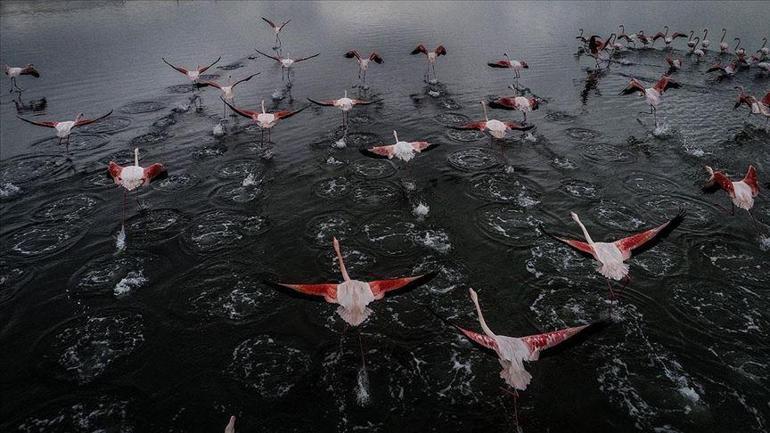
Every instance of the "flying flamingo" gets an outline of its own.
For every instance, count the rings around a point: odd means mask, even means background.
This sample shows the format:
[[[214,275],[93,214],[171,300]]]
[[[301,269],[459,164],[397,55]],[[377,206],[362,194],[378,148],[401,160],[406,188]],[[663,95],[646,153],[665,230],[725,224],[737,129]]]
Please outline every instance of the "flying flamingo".
[[[232,81],[232,77],[230,76],[228,77],[228,81],[226,85],[220,84],[214,81],[200,81],[198,84],[199,87],[204,87],[209,86],[214,87],[222,91],[222,98],[230,103],[234,103],[234,88],[239,84],[243,82],[248,81],[255,76],[261,74],[258,72],[247,77],[239,80],[234,83]],[[223,103],[223,116],[226,115],[226,107]]]
[[[669,30],[669,26],[664,26],[665,32],[666,33],[660,32],[653,36],[652,41],[653,39],[653,45],[659,39],[663,39],[666,47],[670,47],[670,44],[677,38],[685,38],[688,36],[684,33],[674,32],[670,37],[668,34]]]
[[[739,108],[741,104],[747,105],[750,109],[749,114],[758,114],[764,116],[766,119],[766,126],[768,121],[770,121],[770,91],[759,101],[755,97],[745,93],[743,87],[736,87],[740,92],[740,93],[733,109]]]
[[[722,30],[722,35],[720,41],[720,54],[722,54],[727,53],[729,48],[728,44],[724,41],[726,34],[726,30],[724,27]]]
[[[431,82],[437,82],[437,75],[435,69],[435,65],[438,57],[447,54],[446,48],[442,45],[437,46],[433,51],[428,51],[423,44],[419,44],[410,54],[413,55],[422,53],[426,56],[428,63],[428,68],[425,75],[425,80]],[[429,80],[431,68],[433,73],[433,80]]]
[[[498,139],[504,139],[508,132],[513,130],[526,131],[533,128],[535,125],[524,125],[514,122],[505,122],[495,119],[489,120],[487,112],[486,105],[483,100],[481,103],[484,114],[484,121],[473,122],[460,126],[454,128],[459,129],[488,131],[490,135],[491,140]],[[520,98],[527,99],[522,97]]]
[[[721,81],[723,79],[734,76],[738,69],[738,62],[739,61],[735,60],[728,64],[724,65],[720,63],[711,66],[706,72],[710,72],[719,71],[722,73],[717,79]]]
[[[8,65],[4,65],[4,72],[6,76],[10,77],[13,87],[9,92],[13,92],[14,89],[20,92],[25,90],[18,86],[16,81],[16,77],[23,75],[30,75],[38,79],[40,76],[39,72],[35,69],[33,64],[28,64],[23,67],[11,67]]]
[[[117,186],[124,188],[124,193],[122,211],[122,226],[121,231],[118,237],[118,245],[120,250],[124,247],[123,243],[125,239],[125,216],[126,200],[128,192],[136,190],[143,185],[147,185],[155,178],[165,172],[165,167],[159,163],[154,163],[148,167],[144,168],[139,165],[139,150],[135,147],[134,156],[134,165],[122,166],[110,160],[108,166],[108,172]]]
[[[591,255],[599,264],[596,270],[606,278],[609,290],[610,299],[614,299],[614,293],[609,280],[621,281],[625,279],[627,285],[630,280],[629,273],[629,266],[623,262],[631,258],[633,250],[640,247],[653,239],[662,231],[673,223],[678,224],[684,216],[684,212],[680,212],[676,217],[661,225],[613,242],[594,242],[576,213],[571,212],[571,217],[580,227],[587,242],[558,237],[546,232],[547,234],[579,251]]]
[[[707,27],[704,31],[703,39],[701,43],[702,46],[704,50],[708,49],[708,48],[710,45],[710,40],[707,39],[708,34],[708,30]]]
[[[514,77],[517,89],[518,87],[518,81],[520,77],[520,71],[523,69],[528,69],[529,67],[526,61],[522,60],[511,60],[506,52],[502,55],[507,59],[488,63],[488,66],[495,68],[508,68],[513,70]]]
[[[342,112],[343,118],[343,127],[347,127],[348,117],[348,112],[351,111],[354,106],[359,105],[367,105],[376,101],[369,101],[365,100],[348,98],[346,89],[344,92],[344,97],[338,99],[324,100],[315,100],[307,97],[309,101],[317,105],[324,106],[330,106],[339,108]]]
[[[651,113],[654,117],[657,126],[657,119],[656,114],[657,108],[662,101],[662,97],[665,91],[670,88],[678,88],[679,84],[671,80],[669,76],[664,74],[651,88],[645,88],[641,82],[633,78],[629,83],[626,88],[621,91],[621,94],[627,95],[635,92],[639,92],[641,96],[644,96],[651,109]]]
[[[415,157],[415,154],[423,152],[438,146],[425,141],[416,141],[412,142],[400,141],[395,130],[393,132],[396,143],[392,145],[377,146],[367,149],[360,150],[363,154],[371,157],[393,159],[394,157],[405,162],[409,161]]]
[[[705,166],[706,171],[710,176],[704,188],[707,191],[712,192],[717,189],[722,189],[727,193],[732,202],[732,209],[731,214],[735,214],[735,206],[747,210],[751,216],[756,228],[756,221],[751,211],[754,205],[754,199],[759,193],[759,187],[756,169],[750,164],[746,174],[742,180],[736,182],[732,181],[721,171],[714,171],[710,166]]]
[[[62,121],[58,122],[52,121],[35,121],[27,119],[17,115],[18,118],[28,123],[38,126],[52,128],[56,129],[56,135],[59,139],[57,144],[61,145],[62,141],[66,138],[66,150],[69,152],[68,148],[70,140],[70,135],[73,128],[75,128],[90,124],[105,118],[112,114],[112,109],[109,112],[99,117],[92,119],[84,118],[84,113],[79,113],[73,121]]]
[[[224,433],[236,433],[235,426],[236,418],[235,416],[231,416],[228,423],[225,428]]]
[[[307,108],[307,105],[297,110],[293,111],[284,110],[271,113],[266,112],[264,99],[261,102],[261,112],[252,111],[235,107],[223,99],[222,99],[225,104],[238,114],[244,117],[251,119],[260,129],[262,133],[261,141],[264,141],[264,133],[266,129],[268,133],[268,141],[270,141],[270,131],[280,120],[288,118],[302,111]]]
[[[345,53],[344,57],[349,59],[351,58],[355,58],[357,62],[359,67],[359,71],[358,76],[361,88],[366,89],[366,74],[369,66],[369,62],[373,61],[378,64],[382,64],[384,61],[380,55],[375,51],[371,52],[368,57],[362,58],[356,50],[352,50]]]
[[[675,72],[681,68],[682,64],[681,59],[674,59],[669,55],[665,59],[669,66],[669,69],[667,73],[668,74]]]
[[[277,25],[270,20],[262,16],[261,19],[271,26],[275,34],[275,41],[276,47],[273,48],[278,48],[282,45],[281,41],[278,34],[282,31],[283,27],[291,21],[291,19],[284,22],[280,25]]]
[[[299,58],[293,59],[289,56],[285,57],[280,56],[273,56],[262,52],[258,50],[255,50],[259,53],[276,61],[281,65],[282,77],[282,82],[284,79],[284,72],[287,78],[291,81],[291,74],[293,65],[300,62],[317,57],[320,53],[320,52],[310,56]]]
[[[530,112],[539,109],[539,100],[533,96],[529,98],[521,96],[511,96],[507,97],[501,97],[489,103],[491,108],[505,109],[510,110],[517,110],[522,112],[524,116],[524,121],[526,124],[527,118],[527,112]]]
[[[195,69],[187,69],[183,67],[179,67],[174,65],[170,63],[164,58],[162,58],[163,62],[172,68],[179,72],[183,74],[194,84],[198,83],[201,74],[202,74],[221,60],[221,55],[219,58],[209,65],[204,67],[197,65]]]

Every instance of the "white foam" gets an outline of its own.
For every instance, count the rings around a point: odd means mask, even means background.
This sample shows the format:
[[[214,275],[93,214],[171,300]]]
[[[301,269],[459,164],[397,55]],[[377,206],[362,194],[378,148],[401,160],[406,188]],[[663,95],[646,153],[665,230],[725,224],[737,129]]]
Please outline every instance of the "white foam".
[[[121,229],[117,236],[116,241],[116,248],[118,252],[122,251],[125,249],[126,245],[126,238],[125,227],[121,225]]]
[[[7,198],[16,195],[20,190],[20,188],[9,182],[6,183],[0,186],[0,198]]]
[[[120,281],[116,285],[114,289],[114,294],[118,297],[126,295],[133,289],[139,288],[145,284],[148,280],[144,276],[142,270],[138,271],[131,271]]]
[[[242,185],[243,187],[247,187],[252,186],[257,184],[257,182],[253,173],[249,173],[247,177],[243,180]]]
[[[428,214],[430,210],[429,206],[425,205],[423,202],[419,202],[413,209],[412,213],[419,219],[424,219]]]
[[[371,398],[369,388],[369,382],[368,373],[365,367],[363,365],[359,370],[357,377],[356,390],[356,400],[359,406],[365,406],[369,404]]]
[[[347,147],[344,137],[340,139],[334,142],[333,142],[331,147],[337,149],[343,149]]]
[[[223,128],[222,124],[218,124],[213,127],[212,133],[214,137],[220,137],[224,135],[225,135],[224,126]]]

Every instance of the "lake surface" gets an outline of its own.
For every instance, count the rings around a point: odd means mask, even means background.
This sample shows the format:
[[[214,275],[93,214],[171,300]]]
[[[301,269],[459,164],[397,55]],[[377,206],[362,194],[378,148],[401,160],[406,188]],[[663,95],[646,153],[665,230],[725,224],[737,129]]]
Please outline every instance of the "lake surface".
[[[428,308],[460,325],[479,330],[467,288],[476,288],[490,326],[499,334],[521,336],[594,321],[607,316],[607,285],[591,261],[544,235],[538,226],[581,239],[569,212],[578,212],[595,239],[614,239],[662,223],[684,208],[688,217],[670,235],[630,261],[632,280],[613,309],[614,323],[527,367],[534,379],[518,401],[519,426],[525,431],[761,432],[769,430],[770,279],[768,250],[770,137],[765,121],[733,108],[738,84],[757,97],[768,91],[770,81],[752,69],[720,82],[705,70],[721,57],[711,50],[700,64],[685,54],[685,40],[676,40],[675,50],[624,50],[606,73],[590,73],[595,61],[577,55],[577,29],[606,36],[624,23],[628,32],[709,30],[713,48],[724,26],[732,49],[736,35],[751,54],[767,35],[767,3],[471,3],[2,2],[0,19],[2,64],[35,64],[42,77],[18,79],[25,91],[17,98],[4,76],[0,90],[1,257],[0,262],[0,432],[220,432],[232,413],[238,417],[238,431],[358,431],[453,432],[514,430],[512,397],[504,391],[495,354],[477,349],[431,314]],[[314,99],[358,95],[356,63],[342,56],[349,49],[378,50],[386,62],[369,67],[367,97],[380,102],[352,110],[345,149],[331,147],[342,135],[340,111],[314,106],[276,126],[267,144],[247,119],[226,116],[224,138],[212,136],[223,110],[217,89],[201,89],[203,110],[172,111],[190,102],[190,82],[160,60],[190,66],[223,59],[206,73],[224,80],[262,72],[236,88],[236,105],[256,110],[263,98],[269,109],[298,109]],[[287,295],[264,281],[339,282],[330,237],[339,237],[351,276],[369,280],[438,271],[431,282],[371,304],[374,314],[358,329],[347,329],[330,303]],[[548,102],[527,117],[537,128],[492,146],[484,134],[450,129],[452,125],[482,118],[479,100],[510,94],[511,72],[485,66],[506,52],[529,63],[519,83]],[[126,201],[126,250],[116,251],[124,195],[105,174],[108,160],[128,165],[137,146],[143,163],[164,162],[169,177],[152,183]],[[745,211],[725,214],[731,203],[724,193],[703,194],[706,164],[740,179],[750,163],[758,169],[762,190],[753,211],[758,230]],[[666,93],[656,129],[643,98],[617,95],[633,76],[648,85],[665,72],[668,53],[685,61],[674,77],[682,86]],[[26,106],[21,115],[40,120],[62,120],[116,110],[106,121],[74,132],[68,158],[49,130],[18,121],[15,101]],[[360,147],[391,142],[394,128],[406,140],[426,140],[440,145],[406,164],[367,158]],[[297,65],[289,96],[276,63],[253,50],[271,51],[275,36],[259,16],[291,21],[281,34],[283,53],[320,56]],[[438,85],[424,83],[425,58],[408,54],[419,43],[448,49],[437,65]],[[491,110],[501,120],[521,120],[521,113]],[[369,384],[358,383],[363,350]],[[412,213],[421,202],[431,209],[423,220]]]

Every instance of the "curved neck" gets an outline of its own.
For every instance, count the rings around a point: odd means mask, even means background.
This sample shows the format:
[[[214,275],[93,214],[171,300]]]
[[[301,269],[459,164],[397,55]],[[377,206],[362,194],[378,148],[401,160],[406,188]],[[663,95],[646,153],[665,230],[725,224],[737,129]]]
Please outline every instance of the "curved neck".
[[[486,323],[477,298],[475,291],[473,289],[469,289],[473,292],[472,301],[474,302],[477,312],[480,324],[481,327],[485,334],[493,338],[497,336],[491,331],[491,330]]]
[[[668,26],[664,26],[665,30],[665,36],[668,36],[669,28]]]
[[[708,29],[704,29],[704,33],[703,37],[705,40],[708,34]]]
[[[338,240],[337,241],[336,236],[333,240],[333,244],[342,276],[344,281],[350,281],[350,278],[347,272],[341,252]]]
[[[720,40],[720,43],[723,42],[726,35],[726,29],[723,29],[722,32],[722,36]]]
[[[738,42],[737,43],[734,50],[737,51],[739,47],[741,42],[739,37],[734,39]]]
[[[577,214],[573,214],[573,218],[577,224],[578,224],[581,229],[586,240],[589,244],[593,244],[594,243],[589,234],[586,228],[580,220]]]

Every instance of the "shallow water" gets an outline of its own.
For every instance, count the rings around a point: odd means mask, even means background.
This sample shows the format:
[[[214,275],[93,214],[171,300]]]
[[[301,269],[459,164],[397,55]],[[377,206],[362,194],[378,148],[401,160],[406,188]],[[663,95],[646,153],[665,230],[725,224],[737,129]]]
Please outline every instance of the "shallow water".
[[[606,73],[591,74],[592,59],[575,56],[577,28],[607,36],[618,24],[653,35],[668,23],[672,31],[709,30],[713,48],[725,26],[752,53],[765,35],[767,8],[763,3],[567,3],[547,4],[379,3],[95,2],[1,3],[0,48],[3,64],[35,63],[42,78],[22,77],[20,100],[4,78],[0,90],[0,366],[3,397],[0,401],[0,432],[218,431],[234,413],[241,431],[511,431],[512,398],[500,390],[499,363],[432,317],[428,309],[477,330],[467,287],[476,288],[493,330],[518,336],[596,320],[607,315],[606,285],[591,261],[545,236],[541,228],[580,237],[569,211],[578,212],[595,238],[613,239],[662,222],[685,208],[688,217],[674,232],[630,262],[632,281],[612,311],[617,323],[528,367],[534,381],[519,397],[519,422],[524,431],[762,432],[769,428],[770,277],[767,239],[770,209],[765,191],[756,200],[759,235],[746,212],[725,215],[726,195],[702,193],[706,163],[739,178],[752,162],[766,190],[770,134],[763,121],[733,108],[736,84],[756,95],[767,91],[769,81],[752,70],[720,82],[704,71],[720,57],[712,51],[698,64],[688,57],[681,39],[670,54],[685,61],[674,77],[683,86],[666,93],[656,129],[641,97],[617,95],[632,76],[649,84],[666,70],[663,49],[625,51]],[[350,273],[362,279],[438,272],[432,282],[373,304],[374,313],[360,329],[347,329],[331,305],[278,292],[265,281],[285,280],[315,282],[340,279],[331,247],[332,235],[340,239]],[[190,107],[191,87],[159,58],[190,66],[221,57],[208,78],[224,80],[262,72],[236,88],[236,105],[254,109],[263,98],[270,109],[297,109],[312,99],[338,98],[344,92],[381,102],[353,110],[344,149],[331,146],[343,137],[339,112],[314,106],[277,126],[267,144],[245,118],[223,117],[217,89],[202,89],[203,111]],[[493,146],[483,134],[450,128],[482,116],[478,101],[511,93],[509,71],[486,67],[505,52],[530,63],[519,83],[548,102],[527,117],[537,128]],[[169,175],[129,195],[123,224],[123,195],[106,175],[107,161],[130,162],[137,146],[143,163],[163,162]],[[292,88],[285,89],[275,64],[252,50],[269,51],[275,38],[259,16],[292,20],[282,34],[283,50],[299,57],[321,51],[321,56],[297,65]],[[48,131],[16,120],[18,105],[26,117],[55,120],[116,110],[111,117],[73,133],[69,158]],[[440,145],[406,164],[366,158],[358,149],[391,141],[394,128],[401,139],[429,141]],[[439,58],[437,85],[423,83],[424,58],[407,54],[419,42],[445,45],[449,55]],[[376,48],[386,63],[369,67],[367,93],[356,88],[357,66],[341,54],[353,48],[365,53]],[[521,121],[520,113],[490,110],[496,118]],[[220,122],[227,134],[218,138],[211,132]],[[422,203],[430,209],[426,216],[414,211]]]

